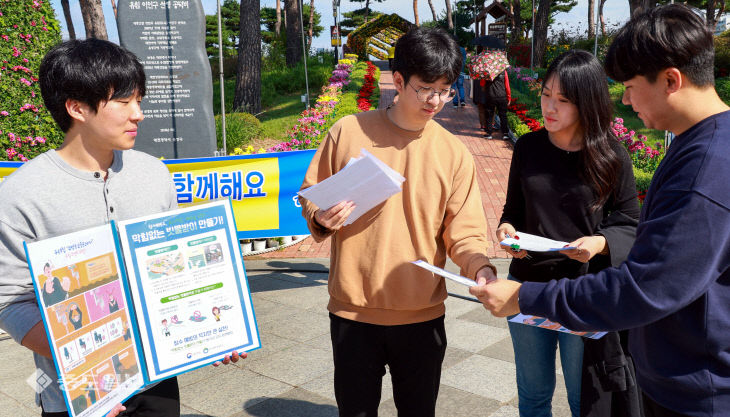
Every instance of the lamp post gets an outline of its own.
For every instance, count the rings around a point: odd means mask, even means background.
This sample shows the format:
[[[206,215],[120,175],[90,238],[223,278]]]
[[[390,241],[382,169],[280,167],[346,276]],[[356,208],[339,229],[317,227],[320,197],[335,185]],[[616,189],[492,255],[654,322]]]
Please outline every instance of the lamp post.
[[[530,53],[531,51],[530,62],[530,67],[531,73],[534,69],[534,33],[535,27],[534,29],[535,23],[535,2],[536,1],[532,0],[532,18],[531,39],[531,46]]]
[[[306,99],[305,101],[306,105],[306,109],[309,110],[310,106],[309,99],[310,95],[308,83],[308,76],[307,61],[308,55],[306,46],[305,41],[304,33],[303,16],[303,1],[299,3],[300,24],[302,37],[302,43],[304,59],[303,58],[304,64],[305,79],[306,91]]]
[[[220,89],[221,107],[222,145],[223,155],[227,155],[226,140],[226,122],[225,105],[224,82],[223,59],[222,31],[221,8],[220,0],[217,0],[217,12],[218,34],[219,56],[219,77]]]
[[[594,2],[595,4],[595,14],[596,16],[595,29],[594,56],[597,57],[598,36],[599,30],[600,19],[599,12],[599,4],[600,0]]]
[[[339,37],[340,36],[339,31],[337,15],[338,2],[337,0],[333,0],[332,5],[334,21],[334,25],[337,31],[337,36]],[[334,49],[335,61],[337,61],[339,56],[338,49],[338,45],[339,43],[336,38],[334,41]]]

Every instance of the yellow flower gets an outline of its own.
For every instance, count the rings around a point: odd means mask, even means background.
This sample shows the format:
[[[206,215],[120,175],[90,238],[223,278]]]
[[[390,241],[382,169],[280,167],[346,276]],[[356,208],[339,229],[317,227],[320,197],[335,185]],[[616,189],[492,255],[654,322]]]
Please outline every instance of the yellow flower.
[[[264,148],[260,148],[258,151],[258,153],[266,153],[266,152]]]

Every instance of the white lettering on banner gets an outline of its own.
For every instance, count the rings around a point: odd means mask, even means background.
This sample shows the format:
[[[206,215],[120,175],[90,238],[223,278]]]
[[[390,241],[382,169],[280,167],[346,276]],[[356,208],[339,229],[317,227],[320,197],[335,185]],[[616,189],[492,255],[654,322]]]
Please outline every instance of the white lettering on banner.
[[[178,203],[192,203],[195,198],[204,200],[225,197],[229,197],[233,200],[240,201],[245,198],[265,197],[267,194],[262,189],[265,179],[263,173],[256,171],[250,171],[245,176],[246,191],[244,194],[243,179],[243,172],[239,170],[231,172],[211,172],[200,175],[194,175],[189,172],[176,172],[172,174],[173,180],[177,194]]]

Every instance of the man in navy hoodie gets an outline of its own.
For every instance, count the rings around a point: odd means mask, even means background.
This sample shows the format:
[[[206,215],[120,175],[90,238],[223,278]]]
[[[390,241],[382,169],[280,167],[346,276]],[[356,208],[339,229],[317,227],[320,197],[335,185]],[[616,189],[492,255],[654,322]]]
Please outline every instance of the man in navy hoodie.
[[[628,22],[618,33],[607,54],[606,65],[608,74],[625,85],[624,104],[632,106],[647,127],[668,130],[677,135],[654,176],[643,206],[635,243],[626,261],[618,267],[573,279],[556,280],[546,283],[499,280],[470,289],[496,316],[507,316],[519,312],[547,317],[573,330],[629,330],[629,347],[635,361],[638,384],[642,388],[645,416],[730,416],[730,110],[714,91],[713,63],[714,55],[713,38],[702,20],[683,5],[668,5],[654,8]],[[591,247],[578,247],[579,251],[593,251]]]

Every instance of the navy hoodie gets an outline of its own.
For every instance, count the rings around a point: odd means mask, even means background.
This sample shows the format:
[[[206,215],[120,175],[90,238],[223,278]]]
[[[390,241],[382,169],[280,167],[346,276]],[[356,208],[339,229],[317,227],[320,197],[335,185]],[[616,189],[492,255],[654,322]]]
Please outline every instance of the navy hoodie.
[[[573,279],[554,280],[547,283],[525,282],[519,291],[519,304],[522,313],[544,316],[574,330],[612,330],[629,329],[629,347],[635,361],[638,382],[643,391],[657,403],[671,410],[691,416],[730,416],[730,110],[705,119],[675,138],[654,176],[643,206],[635,243],[625,262],[618,267]]]

